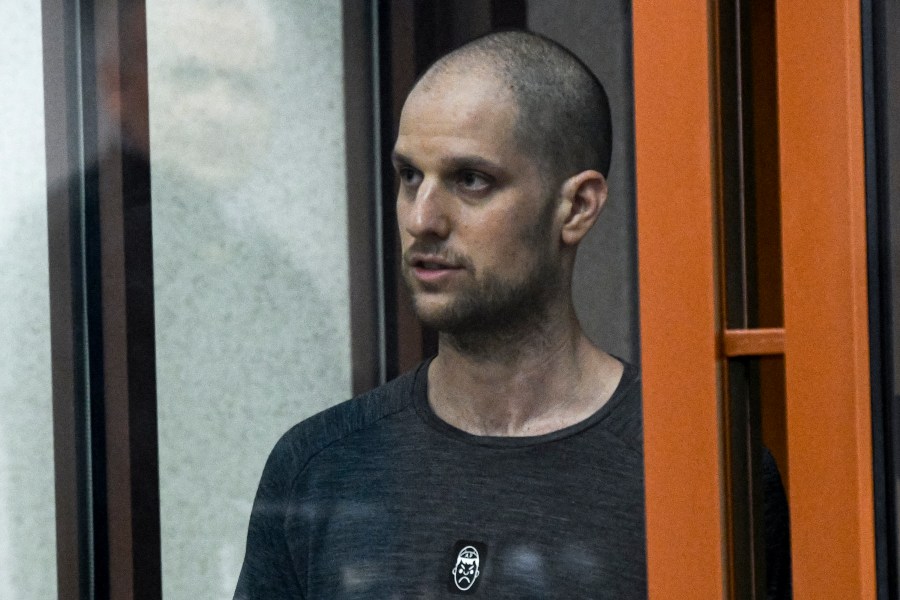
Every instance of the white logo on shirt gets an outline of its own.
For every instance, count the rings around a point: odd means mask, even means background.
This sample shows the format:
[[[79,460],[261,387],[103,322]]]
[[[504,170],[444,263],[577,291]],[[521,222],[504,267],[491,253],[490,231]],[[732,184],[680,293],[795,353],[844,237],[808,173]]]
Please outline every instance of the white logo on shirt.
[[[479,567],[480,559],[479,554],[476,548],[472,546],[465,546],[460,551],[457,557],[455,566],[452,571],[454,582],[458,589],[462,591],[467,591],[473,586],[480,573]]]

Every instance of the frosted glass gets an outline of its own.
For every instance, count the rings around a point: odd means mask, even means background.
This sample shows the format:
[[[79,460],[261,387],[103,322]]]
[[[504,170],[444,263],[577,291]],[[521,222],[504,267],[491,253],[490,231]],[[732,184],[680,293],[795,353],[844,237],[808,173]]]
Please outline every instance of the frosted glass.
[[[242,561],[250,508],[265,458],[280,434],[302,418],[349,397],[351,384],[341,2],[327,1],[236,2],[158,0],[147,2],[151,153],[159,418],[163,584],[165,598],[231,598]]]
[[[0,598],[6,600],[56,597],[55,520],[48,282],[48,267],[41,30],[41,8],[38,2],[0,2],[0,23],[4,24],[0,45],[0,82],[15,82],[0,93],[0,120],[3,124],[0,139]]]

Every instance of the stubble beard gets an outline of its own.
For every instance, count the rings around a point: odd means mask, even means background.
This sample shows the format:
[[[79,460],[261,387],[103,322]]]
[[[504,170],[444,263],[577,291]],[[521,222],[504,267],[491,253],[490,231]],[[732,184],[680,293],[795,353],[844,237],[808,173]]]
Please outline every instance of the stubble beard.
[[[456,291],[455,296],[443,307],[427,309],[415,289],[414,278],[407,263],[403,264],[404,281],[413,299],[414,312],[423,324],[440,332],[445,340],[459,350],[468,354],[486,354],[525,340],[540,340],[564,286],[563,269],[557,254],[552,252],[546,237],[553,212],[546,210],[536,223],[523,234],[523,248],[538,248],[522,259],[531,262],[519,272],[525,274],[519,278],[512,279],[500,273],[487,271],[479,273],[468,257],[461,257],[472,280],[470,284]]]
[[[524,269],[525,276],[518,280],[510,279],[499,273],[485,272],[479,277],[477,273],[470,273],[475,280],[473,284],[459,290],[454,298],[442,307],[429,310],[424,308],[417,294],[413,293],[415,311],[422,323],[443,333],[459,336],[475,334],[496,335],[535,325],[545,320],[547,307],[560,278],[557,266],[546,256],[539,256],[536,264]]]

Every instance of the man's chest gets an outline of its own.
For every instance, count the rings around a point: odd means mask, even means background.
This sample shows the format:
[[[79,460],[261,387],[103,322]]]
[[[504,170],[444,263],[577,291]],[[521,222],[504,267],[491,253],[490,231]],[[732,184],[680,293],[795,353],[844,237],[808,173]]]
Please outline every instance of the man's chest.
[[[440,598],[472,595],[488,598],[645,598],[644,538],[642,468],[638,456],[626,454],[613,460],[580,455],[558,456],[488,453],[480,457],[421,453],[412,460],[393,460],[378,464],[361,458],[337,477],[331,467],[327,481],[311,473],[293,499],[287,526],[288,540],[299,579],[306,589],[307,598]]]

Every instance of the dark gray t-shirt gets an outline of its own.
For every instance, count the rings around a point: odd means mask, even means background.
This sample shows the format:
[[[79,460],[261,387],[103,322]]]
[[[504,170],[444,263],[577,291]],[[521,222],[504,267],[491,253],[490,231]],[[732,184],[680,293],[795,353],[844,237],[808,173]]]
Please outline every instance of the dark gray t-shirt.
[[[427,362],[416,369],[383,386],[304,421],[287,432],[273,450],[264,471],[251,517],[246,556],[235,596],[236,600],[446,598],[469,595],[485,598],[544,599],[645,599],[646,595],[640,380],[636,369],[628,365],[613,397],[589,419],[551,434],[532,437],[485,437],[468,434],[438,419],[427,403]]]

